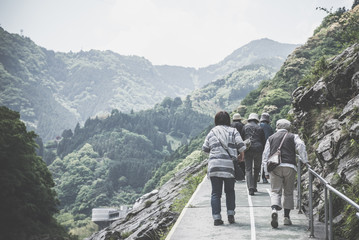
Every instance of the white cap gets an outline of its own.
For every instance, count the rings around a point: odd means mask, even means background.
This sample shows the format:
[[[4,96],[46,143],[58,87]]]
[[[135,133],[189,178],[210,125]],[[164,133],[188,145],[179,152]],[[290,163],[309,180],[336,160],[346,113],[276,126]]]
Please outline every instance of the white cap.
[[[291,122],[286,119],[281,119],[277,120],[276,124],[276,128],[277,130],[282,129],[290,130],[291,124]]]

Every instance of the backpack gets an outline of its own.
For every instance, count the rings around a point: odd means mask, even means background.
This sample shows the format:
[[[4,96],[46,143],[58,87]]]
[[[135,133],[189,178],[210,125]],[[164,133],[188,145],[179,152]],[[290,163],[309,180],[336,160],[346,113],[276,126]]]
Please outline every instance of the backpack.
[[[246,147],[245,151],[249,150],[249,149],[251,145],[251,137],[248,139],[244,140],[244,143]]]
[[[244,143],[246,147],[245,151],[248,151],[250,148],[252,144],[253,140],[252,138],[255,133],[255,129],[254,131],[253,129],[249,127],[247,128],[245,128],[244,136],[248,135],[246,134],[248,130],[246,129],[249,129],[251,132],[251,134],[249,134],[249,138],[244,140]]]

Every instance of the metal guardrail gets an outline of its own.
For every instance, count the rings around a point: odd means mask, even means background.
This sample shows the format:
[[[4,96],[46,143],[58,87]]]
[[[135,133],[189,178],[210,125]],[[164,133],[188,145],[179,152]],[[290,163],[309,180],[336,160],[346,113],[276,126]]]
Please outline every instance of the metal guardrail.
[[[356,215],[359,219],[359,205],[349,198],[331,186],[329,182],[328,182],[312,169],[310,165],[307,162],[306,164],[309,174],[309,222],[310,238],[314,238],[314,226],[313,203],[313,176],[319,179],[324,186],[325,187],[324,191],[325,197],[325,229],[326,233],[325,238],[327,240],[333,240],[333,207],[332,192],[338,196],[349,204],[353,206],[357,211]],[[302,204],[301,199],[301,178],[302,172],[301,165],[301,161],[298,161],[297,182],[297,209],[299,209],[299,213],[303,213],[301,208]],[[298,159],[300,157],[297,155]]]

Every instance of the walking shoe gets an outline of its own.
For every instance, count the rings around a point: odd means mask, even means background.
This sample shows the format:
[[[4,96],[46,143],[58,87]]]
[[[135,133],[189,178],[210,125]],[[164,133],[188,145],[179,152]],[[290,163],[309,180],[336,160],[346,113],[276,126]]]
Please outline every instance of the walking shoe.
[[[257,188],[254,188],[254,192],[258,192]]]
[[[232,224],[235,222],[234,215],[228,215],[228,221],[231,225]]]
[[[252,195],[253,197],[254,193],[254,189],[250,188],[249,191],[249,195]]]
[[[271,225],[273,228],[277,228],[278,226],[278,214],[276,209],[274,209],[272,210],[271,219],[272,217]]]
[[[224,223],[221,219],[217,219],[215,220],[214,221],[214,225],[217,226],[225,224]]]
[[[292,225],[292,223],[289,217],[284,217],[284,225]]]
[[[263,183],[268,183],[268,180],[265,178],[263,178]]]

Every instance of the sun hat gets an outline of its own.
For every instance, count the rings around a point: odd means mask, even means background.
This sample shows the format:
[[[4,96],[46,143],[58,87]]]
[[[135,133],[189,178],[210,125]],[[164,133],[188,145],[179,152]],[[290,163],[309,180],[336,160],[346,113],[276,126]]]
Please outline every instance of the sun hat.
[[[269,124],[270,120],[270,115],[267,113],[262,113],[260,120],[260,122],[265,121],[267,121]]]
[[[241,115],[239,113],[235,113],[232,118],[232,120],[241,120]]]
[[[253,120],[257,120],[255,121],[259,122],[259,119],[258,114],[254,113],[251,113],[248,118],[248,121]]]

